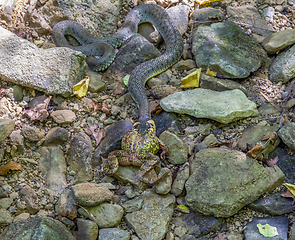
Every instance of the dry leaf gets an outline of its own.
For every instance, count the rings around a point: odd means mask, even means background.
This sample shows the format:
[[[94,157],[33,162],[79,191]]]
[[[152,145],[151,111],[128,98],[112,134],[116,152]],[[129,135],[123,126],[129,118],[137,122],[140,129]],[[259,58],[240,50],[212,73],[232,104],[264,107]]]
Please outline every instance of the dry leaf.
[[[11,170],[23,170],[21,164],[12,162],[13,163],[7,163],[6,165],[2,166],[0,166],[0,175],[4,175],[8,173],[10,169]]]
[[[246,155],[249,157],[254,158],[255,160],[256,156],[258,160],[264,160],[263,155],[264,154],[260,154],[265,148],[264,146],[260,146],[256,144],[255,145],[252,149],[248,151]]]
[[[77,95],[78,97],[82,97],[86,95],[88,88],[90,80],[90,78],[91,77],[87,76],[85,78],[80,81],[80,82],[73,86],[73,93]]]
[[[35,120],[44,121],[49,115],[49,114],[47,110],[50,100],[51,100],[52,96],[47,97],[49,98],[43,99],[45,100],[41,103],[37,105],[33,108],[32,109],[24,110],[24,114],[29,117],[31,121],[37,121]]]
[[[93,136],[96,142],[96,146],[100,143],[105,136],[105,129],[98,129],[98,131],[94,131],[97,129],[97,125],[96,124],[92,126],[89,126],[89,127],[85,129],[85,132],[89,135]]]
[[[113,93],[116,95],[122,94],[123,90],[124,89],[118,88],[116,88]]]
[[[295,196],[288,190],[284,193],[280,194],[280,196],[287,198],[292,198],[293,200],[293,206],[295,203]]]
[[[287,183],[282,184],[294,195],[295,195],[295,185]]]
[[[276,166],[276,162],[277,163],[279,159],[277,155],[275,158],[270,160],[266,160],[265,162],[268,167],[274,167],[275,164]]]
[[[207,75],[211,76],[216,77],[217,73],[218,72],[211,71],[208,66],[206,73]]]
[[[227,238],[226,234],[222,233],[216,233],[218,240],[227,240]]]
[[[160,105],[160,100],[153,100],[155,101],[151,101],[149,102],[150,110],[151,113],[159,114],[162,110],[161,106]]]
[[[277,135],[275,131],[274,133],[267,134],[261,137],[260,140],[264,141],[267,140],[271,139],[272,140],[276,139]]]
[[[181,80],[182,82],[181,86],[178,88],[192,88],[199,87],[199,81],[201,72],[201,68],[198,69],[185,77]]]

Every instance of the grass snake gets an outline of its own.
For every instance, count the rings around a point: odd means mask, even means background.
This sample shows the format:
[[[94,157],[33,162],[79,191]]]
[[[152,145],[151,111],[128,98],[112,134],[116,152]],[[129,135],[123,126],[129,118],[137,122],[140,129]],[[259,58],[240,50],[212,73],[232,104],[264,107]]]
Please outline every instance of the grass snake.
[[[53,29],[53,39],[57,47],[69,47],[75,50],[80,51],[87,56],[103,56],[98,60],[94,57],[88,57],[87,62],[90,67],[96,71],[100,71],[104,70],[111,64],[115,57],[116,53],[114,48],[118,48],[123,42],[130,38],[133,34],[137,33],[138,25],[143,22],[148,22],[152,23],[164,39],[166,46],[166,50],[163,54],[156,58],[145,62],[137,66],[131,73],[128,84],[128,89],[132,97],[139,109],[139,122],[144,123],[152,118],[149,109],[148,99],[145,93],[145,84],[148,79],[164,71],[178,61],[181,57],[183,50],[183,40],[178,30],[174,25],[165,9],[158,5],[154,4],[143,4],[134,8],[128,13],[122,26],[117,32],[108,38],[100,39],[94,37],[81,25],[73,21],[64,21],[57,23]],[[65,36],[71,35],[82,46],[71,46]]]

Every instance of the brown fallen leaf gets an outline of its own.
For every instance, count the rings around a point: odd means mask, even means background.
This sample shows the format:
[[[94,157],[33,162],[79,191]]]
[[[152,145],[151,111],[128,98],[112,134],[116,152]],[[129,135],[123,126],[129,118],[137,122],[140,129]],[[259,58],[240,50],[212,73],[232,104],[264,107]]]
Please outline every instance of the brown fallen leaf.
[[[264,161],[268,167],[275,167],[273,166],[277,164],[275,163],[277,163],[279,159],[277,155],[274,159]]]
[[[268,140],[274,142],[275,141],[277,137],[277,133],[276,132],[272,132],[274,133],[267,134],[261,137],[260,140],[263,141]]]
[[[286,198],[292,198],[293,200],[293,205],[295,205],[295,196],[288,190],[284,193],[283,193],[279,195]]]
[[[44,121],[49,115],[49,114],[47,110],[49,103],[52,97],[53,96],[49,96],[49,97],[45,99],[42,103],[40,103],[33,108],[31,109],[24,110],[24,115],[28,116],[29,117],[31,121],[37,121],[35,120]]]
[[[7,165],[1,166],[0,167],[0,175],[4,175],[8,173],[10,169],[11,170],[17,171],[18,170],[23,170],[21,164],[13,162],[9,163],[5,164]]]
[[[116,88],[113,93],[116,95],[122,94],[123,90],[122,88]]]
[[[255,159],[256,158],[261,161],[262,160],[264,159],[263,156],[264,155],[260,153],[266,148],[264,146],[260,146],[256,144],[255,145],[251,150],[249,150],[246,154],[247,156]]]
[[[153,100],[155,101],[151,101],[149,102],[150,110],[151,113],[159,114],[162,110],[161,106],[160,105],[160,100]]]
[[[97,128],[97,125],[92,125],[94,126],[89,126],[89,127],[85,129],[85,131],[88,135],[93,136],[96,142],[96,146],[100,143],[105,136],[105,129],[99,129],[96,131],[95,131]]]
[[[226,234],[222,233],[216,233],[218,240],[227,240],[227,238]]]

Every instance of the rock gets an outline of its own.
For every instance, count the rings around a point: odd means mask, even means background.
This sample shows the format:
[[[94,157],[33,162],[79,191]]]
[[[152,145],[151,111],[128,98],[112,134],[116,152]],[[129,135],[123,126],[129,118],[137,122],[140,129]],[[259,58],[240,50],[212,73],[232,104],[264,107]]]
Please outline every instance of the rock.
[[[245,151],[250,149],[251,150],[255,145],[256,144],[259,146],[264,146],[267,139],[263,141],[260,140],[262,136],[273,133],[277,130],[278,126],[278,125],[274,124],[273,126],[269,126],[266,121],[262,121],[256,125],[254,125],[245,130],[242,135],[238,142],[238,146],[241,150]],[[262,151],[263,156],[268,159],[269,154],[277,147],[280,142],[279,138],[274,138],[272,142],[270,142],[266,148]]]
[[[268,104],[263,104],[258,108],[258,112],[261,114],[280,114],[282,110],[280,106],[276,105],[276,107],[275,108],[272,104],[266,103]]]
[[[295,123],[293,122],[288,122],[288,123],[282,126],[278,132],[278,135],[287,146],[294,151],[295,151]]]
[[[156,193],[161,194],[166,194],[170,192],[172,183],[172,177],[171,172],[169,175],[157,184],[156,183],[155,189]],[[170,169],[166,168],[161,168],[161,170],[159,174],[164,173]]]
[[[189,163],[184,163],[179,169],[177,173],[177,175],[174,181],[172,186],[171,193],[175,196],[179,196],[182,192],[184,188],[186,180],[189,178]]]
[[[5,226],[11,224],[13,222],[13,218],[9,211],[5,209],[0,208],[0,225],[3,226],[1,225]],[[0,234],[0,239],[2,239],[1,236],[3,234]]]
[[[75,171],[75,173],[74,178],[76,183],[91,181],[93,177],[92,167],[91,165],[92,153],[94,149],[92,145],[90,137],[85,133],[81,131],[76,135],[73,137],[70,143],[70,147],[68,151],[68,156],[67,160],[69,165],[69,170],[71,171]]]
[[[168,96],[161,100],[160,104],[162,108],[166,111],[171,112],[176,112],[182,114],[187,114],[199,118],[208,118],[225,124],[236,121],[236,120],[252,116],[257,116],[258,114],[255,103],[248,100],[244,93],[237,89],[228,91],[218,92],[206,89],[196,89],[192,90],[188,90],[184,92],[178,92]]]
[[[260,66],[262,62],[266,57],[266,54],[263,48],[251,38],[247,35],[244,32],[238,25],[229,21],[224,22],[214,23],[210,26],[200,25],[193,33],[192,53],[195,57],[195,61],[198,68],[206,69],[208,68],[213,71],[217,72],[217,76],[229,78],[245,78],[251,74],[249,73],[256,71]],[[231,33],[229,35],[229,28]]]
[[[169,155],[168,161],[174,165],[179,164],[181,164],[187,162],[188,158],[188,148],[186,144],[174,134],[167,131],[165,131],[160,135],[159,139],[165,144],[168,149],[168,157]]]
[[[55,207],[55,211],[60,215],[64,217],[66,217],[72,220],[74,220],[77,216],[77,209],[75,199],[73,193],[70,189],[65,189],[63,193],[60,196]]]
[[[22,213],[18,215],[17,215],[14,220],[13,222],[24,221],[29,219],[30,218],[30,214],[28,213]]]
[[[17,146],[17,149],[20,154],[23,154],[24,150],[24,138],[21,134],[21,131],[20,130],[16,130],[14,131],[10,134],[10,138],[13,144]]]
[[[85,1],[77,2],[74,4],[66,0],[62,0],[57,2],[50,0],[45,3],[45,5],[38,8],[38,13],[43,16],[46,21],[51,24],[52,27],[58,22],[62,20],[70,20],[77,21],[91,31],[94,36],[102,37],[107,36],[114,32],[117,27],[117,23],[119,19],[120,6],[121,2],[118,0],[107,0],[94,2],[90,1]]]
[[[86,211],[80,207],[79,212],[80,214],[86,217],[93,218],[100,228],[108,228],[117,227],[120,223],[123,216],[124,211],[122,207],[119,205],[115,204],[103,203],[103,204],[93,207],[85,207]]]
[[[292,212],[295,210],[295,206],[293,206],[293,202],[292,198],[287,198],[280,196],[281,192],[278,192],[262,198],[260,198],[254,202],[249,205],[249,208],[255,211],[256,211],[271,215],[275,215],[277,216],[287,214]]]
[[[76,114],[73,111],[69,110],[56,110],[58,111],[53,111],[50,115],[56,123],[61,124],[69,123],[74,122],[76,118]]]
[[[155,123],[156,127],[156,136],[158,136],[162,133],[169,128],[169,129],[173,129],[173,131],[177,133],[182,131],[177,117],[176,114],[172,113],[167,113],[169,112],[162,111],[160,114],[153,116],[153,119]]]
[[[65,143],[68,139],[69,135],[67,130],[65,128],[59,127],[55,127],[50,129],[44,139],[43,146],[61,145]]]
[[[215,19],[221,19],[223,18],[225,14],[219,9],[215,8],[207,7],[206,8],[196,9],[194,11],[190,18],[195,21],[201,21]]]
[[[174,24],[179,31],[182,36],[187,30],[188,26],[188,17],[190,9],[188,6],[184,5],[177,5],[177,6],[169,8],[167,11],[168,14]]]
[[[109,190],[107,188],[95,183],[81,183],[73,186],[72,188],[77,204],[84,206],[97,206],[102,203],[111,200],[113,196],[113,193]]]
[[[222,79],[216,78],[212,76],[204,74],[201,74],[200,77],[200,88],[208,89],[216,91],[222,91],[229,90],[238,89],[245,93],[247,96],[248,92],[247,89],[242,85],[234,81],[226,79]]]
[[[30,187],[26,185],[20,191],[21,202],[22,201],[24,201],[26,204],[26,209],[28,212],[28,213],[32,214],[32,215],[37,213],[38,212],[40,208],[39,207],[36,203],[37,197],[37,195],[34,190]]]
[[[278,147],[270,154],[269,158],[272,159],[278,156],[279,160],[276,165],[283,171],[286,177],[286,182],[289,183],[293,184],[295,182],[295,178],[294,174],[295,170],[295,156],[288,155],[282,148]]]
[[[264,8],[262,13],[262,17],[264,17],[264,19],[268,22],[273,22],[273,18],[275,11],[275,9],[273,7],[269,6],[265,8]]]
[[[256,161],[248,157],[244,153],[234,150],[229,150],[221,148],[209,148],[200,151],[190,158],[190,170],[191,174],[185,185],[187,193],[186,198],[187,205],[205,215],[209,215],[214,214],[215,217],[228,217],[233,215],[238,212],[241,208],[257,199],[264,193],[272,190],[281,185],[285,178],[281,170],[276,166],[272,168],[267,167],[265,168]]]
[[[126,132],[127,132],[133,129],[133,124],[128,121],[122,120],[114,123],[106,127],[106,135],[94,152],[93,155],[93,161],[92,166],[94,167],[99,165],[103,162],[101,160],[101,156],[105,158],[107,158],[109,153],[115,150],[117,150],[121,148],[121,141]]]
[[[92,221],[79,218],[77,220],[77,226],[76,237],[77,239],[90,240],[96,240],[98,236],[98,227],[96,223]],[[101,236],[100,237],[101,239]]]
[[[127,166],[125,167],[121,166],[120,165],[117,171],[114,175],[115,178],[124,183],[129,183],[133,185],[136,188],[143,191],[144,190],[148,187],[147,184],[146,184],[139,180],[138,175],[139,169],[141,168],[133,166]],[[153,170],[152,173],[155,173]]]
[[[274,30],[267,22],[265,19],[264,20],[256,7],[249,5],[244,5],[242,6],[236,7],[228,6],[227,9],[227,15],[233,17],[230,19],[235,21],[247,24],[253,26],[253,18],[255,23],[255,27],[251,27],[251,31],[265,37],[269,36]]]
[[[39,169],[43,172],[46,185],[50,190],[53,194],[55,196],[57,196],[62,193],[67,184],[66,183],[65,175],[66,171],[66,164],[63,152],[59,147],[55,147],[53,146],[51,147],[43,147],[40,149],[41,161],[40,159]]]
[[[278,239],[287,240],[288,226],[289,221],[287,216],[283,216],[285,217],[264,217],[262,218],[254,217],[252,221],[246,225],[246,227],[244,231],[244,239],[247,240],[263,240],[270,239],[272,238],[262,236],[259,232],[257,225],[259,223],[262,225],[268,224],[273,227],[276,227],[279,234],[271,239]]]
[[[130,233],[128,231],[116,228],[107,228],[103,229],[100,229],[99,231],[99,235],[100,239],[107,240],[112,240],[116,239],[125,240],[129,240],[130,238]]]
[[[89,70],[86,71],[86,76],[88,76],[90,77],[90,81],[89,85],[88,90],[93,93],[98,93],[106,90],[106,85],[103,81],[102,83],[102,75],[96,72]]]
[[[92,113],[94,109],[93,103],[92,99],[85,97],[83,97],[79,103],[78,106],[79,104],[79,111],[86,113],[90,113],[90,112]]]
[[[175,198],[173,195],[169,194],[161,196],[157,194],[152,190],[148,189],[141,195],[144,202],[141,210],[134,212],[126,214],[125,219],[128,225],[134,229],[138,237],[143,240],[156,239],[163,239],[168,229],[169,222],[171,221],[174,210]]]
[[[72,86],[81,80],[85,71],[86,71],[87,65],[85,62],[85,57],[82,53],[66,48],[40,49],[34,44],[26,40],[19,37],[0,26],[0,53],[0,62],[2,63],[0,67],[0,75],[3,80],[10,81],[20,85],[30,87],[40,91],[42,91],[50,95],[55,94],[61,94],[68,97],[72,92]]]
[[[277,32],[273,33],[267,37],[263,40],[262,45],[266,51],[270,54],[275,54],[276,52],[281,50],[295,43],[295,30],[293,29],[287,29]]]
[[[45,131],[34,126],[23,126],[21,131],[22,131],[23,136],[30,141],[36,142],[43,138],[45,135]]]
[[[138,198],[132,199],[121,204],[121,205],[123,208],[125,213],[129,213],[140,210],[142,208],[143,200],[141,197],[136,197]]]
[[[11,224],[0,234],[0,239],[12,239],[16,240],[33,239],[37,240],[46,239],[56,239],[71,240],[75,240],[75,239],[67,228],[60,222],[51,218],[38,215],[26,221],[22,220]]]
[[[195,60],[189,59],[185,60],[181,60],[174,65],[173,64],[173,69],[175,70],[182,71],[186,70],[188,71],[192,69],[196,68],[196,65],[194,61]]]
[[[173,219],[172,223],[175,224],[176,227],[174,231],[181,239],[184,239],[185,234],[196,238],[207,234],[210,232],[215,232],[219,230],[224,221],[225,220],[221,218],[217,218],[213,216],[205,216],[197,212],[193,211],[192,212],[188,214],[184,214],[179,217]]]
[[[288,110],[294,106],[295,106],[295,99],[293,98],[289,100],[288,100],[285,106],[286,110]]]
[[[127,42],[123,44],[116,56],[115,60],[107,70],[105,75],[108,79],[113,81],[116,83],[124,78],[124,77],[132,72],[132,70],[140,64],[151,59],[158,57],[161,53],[151,43],[139,34],[134,34]]]
[[[12,87],[13,91],[14,100],[18,102],[21,102],[23,98],[23,88],[21,86],[17,85],[13,85]]]
[[[1,198],[0,201],[0,208],[4,209],[8,209],[13,202],[13,199],[11,198]]]
[[[0,119],[0,144],[11,134],[14,129],[15,125],[15,122],[13,120],[7,119]]]

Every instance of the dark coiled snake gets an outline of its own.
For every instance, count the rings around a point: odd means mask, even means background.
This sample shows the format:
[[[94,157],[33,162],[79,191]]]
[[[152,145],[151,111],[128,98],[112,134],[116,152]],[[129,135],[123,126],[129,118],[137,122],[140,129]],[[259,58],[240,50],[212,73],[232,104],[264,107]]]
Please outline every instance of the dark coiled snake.
[[[166,49],[165,53],[156,58],[141,64],[134,69],[130,76],[128,84],[128,89],[132,97],[139,109],[139,122],[144,123],[151,119],[151,115],[149,108],[148,100],[144,90],[146,81],[152,77],[164,71],[179,60],[183,51],[183,40],[178,30],[174,25],[164,8],[155,4],[144,4],[136,7],[128,13],[122,26],[118,31],[109,38],[101,39],[95,38],[82,26],[76,22],[72,21],[64,21],[57,23],[53,29],[53,37],[55,44],[59,47],[69,47],[75,50],[80,51],[87,56],[93,56],[102,55],[98,62],[94,57],[89,57],[87,62],[91,68],[97,71],[101,71],[107,68],[113,61],[116,53],[114,49],[118,47],[125,41],[130,38],[133,34],[137,33],[138,25],[143,22],[151,22],[163,37],[166,45]],[[67,42],[66,35],[70,35],[76,39],[81,46],[74,47]]]

